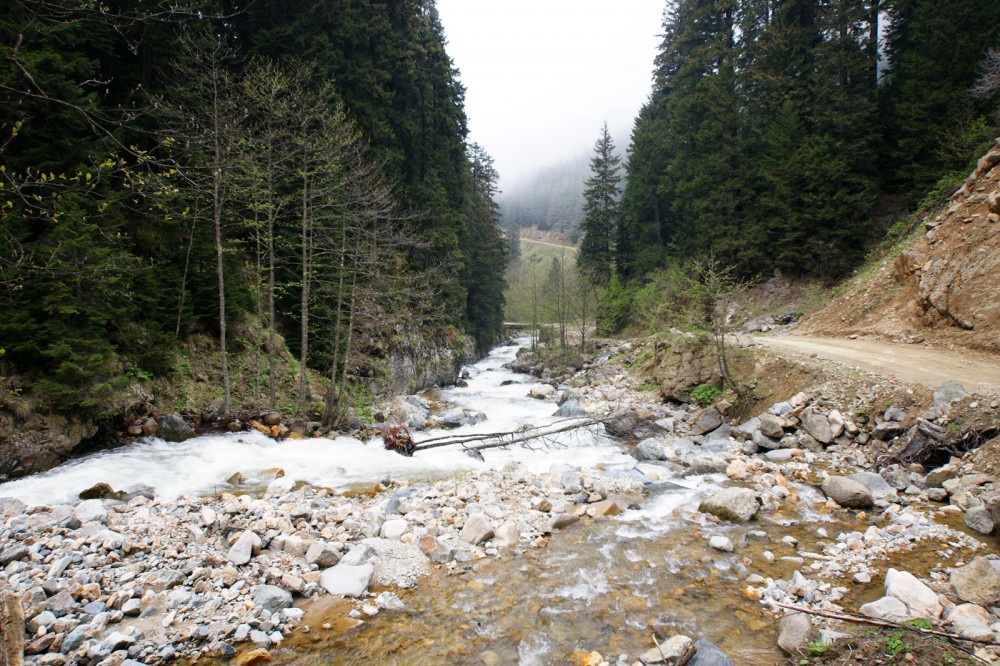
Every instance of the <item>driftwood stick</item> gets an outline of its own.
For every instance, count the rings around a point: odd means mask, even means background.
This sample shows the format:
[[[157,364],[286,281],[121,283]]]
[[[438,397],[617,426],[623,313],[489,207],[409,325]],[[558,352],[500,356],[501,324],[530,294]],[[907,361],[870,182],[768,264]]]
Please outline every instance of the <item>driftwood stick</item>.
[[[990,646],[998,646],[999,642],[968,638],[959,635],[932,629],[926,629],[887,620],[882,620],[849,614],[818,610],[776,602],[776,606],[790,610],[837,620],[906,630],[921,634],[936,636],[958,641],[963,641]],[[973,654],[961,646],[954,646],[966,653]]]

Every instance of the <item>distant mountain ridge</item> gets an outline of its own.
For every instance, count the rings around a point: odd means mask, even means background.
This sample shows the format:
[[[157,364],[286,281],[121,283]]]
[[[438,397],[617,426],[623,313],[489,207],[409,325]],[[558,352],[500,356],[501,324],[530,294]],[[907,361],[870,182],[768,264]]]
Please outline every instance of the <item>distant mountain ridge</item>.
[[[500,204],[503,225],[524,228],[534,228],[543,233],[551,232],[573,245],[579,242],[583,212],[585,181],[591,176],[590,163],[593,152],[588,149],[571,158],[543,167],[527,178],[519,181],[508,190],[497,197]],[[624,167],[629,139],[627,135],[622,137],[615,137],[616,152],[622,157]]]

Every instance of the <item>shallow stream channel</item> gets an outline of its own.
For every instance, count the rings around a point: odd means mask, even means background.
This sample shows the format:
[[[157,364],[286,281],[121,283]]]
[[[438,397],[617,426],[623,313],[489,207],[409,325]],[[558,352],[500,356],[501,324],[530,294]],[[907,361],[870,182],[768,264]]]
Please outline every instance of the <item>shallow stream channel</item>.
[[[824,497],[811,486],[788,481],[798,500],[745,524],[717,523],[696,512],[700,500],[727,483],[724,474],[683,475],[683,468],[664,463],[645,493],[616,499],[624,510],[619,515],[583,520],[554,532],[544,545],[494,557],[438,565],[412,589],[396,590],[405,607],[355,621],[347,618],[351,603],[326,595],[300,603],[306,613],[301,626],[270,652],[274,663],[319,664],[567,664],[575,651],[598,651],[613,664],[620,654],[639,655],[654,646],[654,640],[679,634],[710,639],[738,665],[782,663],[774,616],[745,592],[748,574],[787,579],[804,564],[796,551],[819,549],[818,541],[866,526],[840,512],[836,518],[824,508]],[[225,481],[238,471],[249,481],[250,492],[261,492],[276,467],[291,478],[340,492],[366,492],[385,480],[460,482],[468,473],[521,461],[532,473],[544,474],[560,464],[598,470],[610,476],[640,476],[636,461],[599,426],[564,433],[528,448],[489,449],[479,461],[453,446],[420,452],[410,459],[383,449],[378,439],[365,444],[350,438],[275,441],[253,432],[202,436],[177,445],[153,439],[69,462],[49,472],[0,486],[0,496],[13,496],[29,504],[72,502],[79,491],[101,481],[123,490],[149,486],[158,499],[230,491]],[[416,442],[445,435],[504,432],[556,423],[555,402],[527,397],[533,378],[506,370],[519,345],[510,343],[468,368],[467,386],[437,390],[432,398],[486,414],[486,420],[457,429],[415,433]],[[709,549],[708,538],[719,535],[731,539],[735,552]]]

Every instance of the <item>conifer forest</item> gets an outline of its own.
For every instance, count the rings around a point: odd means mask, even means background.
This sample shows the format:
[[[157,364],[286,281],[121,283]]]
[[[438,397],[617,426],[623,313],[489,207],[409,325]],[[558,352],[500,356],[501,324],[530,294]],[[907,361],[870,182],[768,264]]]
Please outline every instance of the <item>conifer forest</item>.
[[[258,346],[273,360],[277,335],[300,362],[341,386],[357,377],[357,354],[376,354],[395,338],[468,334],[483,351],[500,335],[506,246],[497,225],[496,172],[485,149],[468,144],[462,85],[445,50],[445,38],[433,1],[214,4],[202,2],[60,2],[11,0],[0,13],[4,55],[0,87],[0,181],[3,215],[0,261],[4,376],[18,375],[18,390],[42,406],[63,412],[112,410],[112,398],[130,378],[171,373],[171,346],[196,333],[218,339],[225,412],[230,406],[228,357],[235,347]],[[329,391],[327,409],[336,410],[336,391]]]

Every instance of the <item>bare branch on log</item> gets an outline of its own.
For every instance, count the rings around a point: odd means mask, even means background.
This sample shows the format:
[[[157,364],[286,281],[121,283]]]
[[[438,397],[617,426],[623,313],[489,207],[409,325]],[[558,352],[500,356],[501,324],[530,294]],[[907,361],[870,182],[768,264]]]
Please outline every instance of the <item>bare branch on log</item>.
[[[789,610],[836,620],[906,630],[920,634],[935,636],[957,641],[964,641],[989,646],[999,646],[998,642],[969,638],[938,630],[921,628],[896,622],[865,617],[849,614],[818,610],[776,602],[776,606]],[[959,645],[953,647],[973,656],[978,660],[984,663],[989,663],[975,656],[973,652]]]
[[[487,449],[507,447],[516,444],[524,444],[537,440],[543,440],[557,434],[600,425],[601,421],[589,418],[573,418],[560,421],[548,425],[507,432],[484,433],[463,435],[451,435],[431,438],[418,443],[412,449],[413,453],[436,448],[455,445],[461,446],[465,451],[479,451]],[[481,442],[472,446],[468,445],[476,442]]]

